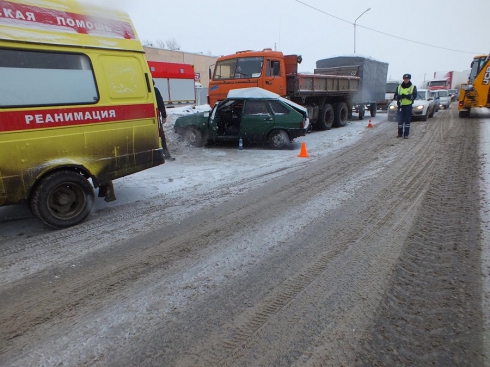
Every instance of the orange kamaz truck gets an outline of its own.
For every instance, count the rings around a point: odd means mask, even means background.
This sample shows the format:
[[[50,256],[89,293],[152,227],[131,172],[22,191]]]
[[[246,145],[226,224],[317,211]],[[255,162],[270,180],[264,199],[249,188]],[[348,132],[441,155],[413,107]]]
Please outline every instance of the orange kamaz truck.
[[[260,51],[240,51],[230,55],[219,57],[210,74],[208,102],[211,106],[220,101],[225,99],[229,90],[234,89],[253,87],[259,87],[275,93],[307,108],[310,121],[317,130],[327,130],[334,126],[344,126],[352,114],[353,109],[357,111],[361,120],[364,116],[365,107],[370,107],[372,117],[376,114],[377,107],[375,102],[384,98],[388,64],[369,59],[358,57],[338,57],[316,61],[316,68],[313,73],[298,73],[298,67],[302,60],[300,55],[285,55],[281,52],[267,48]]]
[[[95,198],[94,188],[98,188],[98,195],[107,201],[116,200],[112,181],[116,179],[165,163],[158,132],[156,102],[149,69],[142,45],[128,15],[116,10],[84,5],[72,0],[44,0],[0,1],[0,206],[26,202],[34,215],[51,227],[62,228],[78,224],[89,215]]]

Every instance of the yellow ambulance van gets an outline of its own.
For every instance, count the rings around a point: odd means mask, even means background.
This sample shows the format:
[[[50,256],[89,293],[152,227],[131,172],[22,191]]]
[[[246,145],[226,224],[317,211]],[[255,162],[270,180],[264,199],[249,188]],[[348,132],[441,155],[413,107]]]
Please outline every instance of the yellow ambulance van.
[[[63,228],[80,223],[89,215],[95,199],[94,188],[98,188],[98,195],[107,201],[116,200],[112,180],[165,163],[159,137],[156,103],[149,69],[142,45],[128,15],[118,10],[101,8],[72,0],[8,0],[0,0],[0,206],[26,202],[34,215],[50,227]]]

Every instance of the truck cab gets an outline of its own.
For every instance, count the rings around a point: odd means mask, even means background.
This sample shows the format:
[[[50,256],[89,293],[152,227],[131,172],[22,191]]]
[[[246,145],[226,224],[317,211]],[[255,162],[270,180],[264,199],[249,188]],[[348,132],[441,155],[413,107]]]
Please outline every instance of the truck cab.
[[[214,67],[214,71],[210,71],[210,77],[208,103],[212,106],[218,101],[223,100],[227,97],[228,92],[233,89],[255,87],[259,87],[268,90],[281,96],[286,96],[286,72],[285,57],[282,52],[273,51],[269,47],[260,51],[240,51],[235,54],[230,55],[220,58]]]

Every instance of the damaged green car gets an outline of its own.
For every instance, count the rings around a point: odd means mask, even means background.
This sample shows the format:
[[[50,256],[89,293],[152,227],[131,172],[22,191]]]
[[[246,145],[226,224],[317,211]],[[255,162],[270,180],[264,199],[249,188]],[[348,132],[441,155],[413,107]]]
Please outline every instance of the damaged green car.
[[[254,87],[241,89],[231,90],[226,99],[216,104],[210,112],[203,112],[180,117],[176,121],[174,127],[175,132],[182,136],[184,141],[194,146],[202,146],[210,142],[227,141],[237,141],[241,138],[245,141],[251,143],[268,143],[271,148],[276,149],[290,148],[293,139],[305,135],[310,125],[306,108],[263,89]]]

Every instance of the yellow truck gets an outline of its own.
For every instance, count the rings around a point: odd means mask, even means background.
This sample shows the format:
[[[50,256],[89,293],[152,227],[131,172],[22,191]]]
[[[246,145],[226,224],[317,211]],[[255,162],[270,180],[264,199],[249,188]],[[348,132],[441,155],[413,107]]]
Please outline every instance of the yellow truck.
[[[462,84],[459,95],[458,109],[460,118],[466,118],[470,116],[470,112],[472,108],[490,108],[490,54],[488,55],[481,55],[475,56],[471,64],[471,69],[468,81],[468,83]]]
[[[117,10],[85,5],[72,0],[44,0],[0,1],[0,206],[26,202],[34,215],[50,227],[63,228],[80,223],[89,215],[95,199],[94,188],[98,188],[98,195],[108,201],[116,200],[112,180],[165,163],[159,137],[156,102],[150,72],[141,43],[128,15]]]

